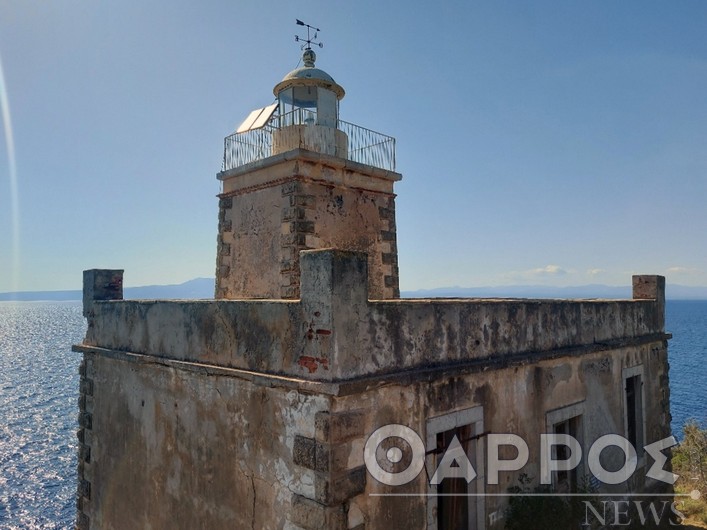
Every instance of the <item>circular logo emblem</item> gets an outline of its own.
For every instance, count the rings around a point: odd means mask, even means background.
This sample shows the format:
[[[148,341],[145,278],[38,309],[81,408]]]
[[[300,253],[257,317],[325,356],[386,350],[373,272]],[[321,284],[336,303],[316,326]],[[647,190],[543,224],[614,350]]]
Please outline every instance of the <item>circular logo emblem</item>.
[[[367,470],[377,481],[390,486],[397,486],[409,483],[416,478],[424,466],[425,448],[422,440],[417,433],[407,426],[396,424],[392,424],[378,428],[368,439],[364,448],[364,459]]]

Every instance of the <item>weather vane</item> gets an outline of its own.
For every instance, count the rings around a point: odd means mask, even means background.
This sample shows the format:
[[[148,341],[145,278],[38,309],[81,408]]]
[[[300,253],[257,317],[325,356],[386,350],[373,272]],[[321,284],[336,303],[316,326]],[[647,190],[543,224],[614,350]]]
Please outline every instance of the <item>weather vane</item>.
[[[323,43],[319,42],[315,42],[317,38],[320,29],[307,24],[300,20],[296,18],[296,24],[300,26],[307,26],[307,39],[303,39],[305,38],[295,35],[295,42],[303,42],[301,49],[311,49],[313,44],[318,47],[323,48]],[[314,35],[310,35],[313,30]]]

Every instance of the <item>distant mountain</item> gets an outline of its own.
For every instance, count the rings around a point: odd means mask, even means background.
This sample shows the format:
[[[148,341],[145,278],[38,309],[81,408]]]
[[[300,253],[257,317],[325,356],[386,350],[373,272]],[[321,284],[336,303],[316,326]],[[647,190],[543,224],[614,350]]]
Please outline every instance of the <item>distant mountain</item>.
[[[588,299],[598,298],[605,299],[630,299],[632,295],[632,286],[610,286],[598,284],[562,287],[532,285],[534,286],[518,285],[468,288],[458,287],[437,288],[426,290],[404,291],[400,295],[405,298],[432,298],[436,297],[485,298],[530,298],[553,299],[581,298]],[[696,287],[671,284],[667,284],[666,289],[666,299],[684,299],[707,300],[707,287]]]
[[[687,286],[672,284],[668,284],[666,287],[666,299],[683,300],[681,299],[690,300],[707,300],[707,287],[699,287]]]
[[[137,287],[125,287],[124,292],[124,299],[210,299],[214,297],[215,282],[214,278],[196,278],[178,285],[157,285]],[[0,301],[59,301],[82,300],[82,290],[67,290],[65,291],[30,291],[11,293],[0,293]]]
[[[631,286],[611,286],[595,284],[591,285],[568,287],[562,287],[531,285],[515,285],[491,287],[474,287],[470,288],[458,287],[437,288],[428,290],[405,291],[400,294],[406,298],[458,297],[463,298],[535,298],[552,299],[557,298],[561,299],[574,298],[598,298],[621,299],[631,298]]]
[[[564,287],[515,285],[494,287],[445,287],[426,290],[404,291],[401,294],[403,298],[537,298],[549,299],[587,298],[624,299],[631,298],[631,286],[611,286],[594,284],[581,286]],[[213,299],[215,284],[214,278],[197,278],[177,285],[157,285],[125,288],[123,296],[127,299]],[[63,291],[31,291],[11,293],[0,293],[0,301],[65,301],[82,299],[82,290],[65,290]],[[684,299],[707,300],[707,287],[695,287],[669,284],[666,289],[667,299]]]
[[[0,301],[61,301],[82,300],[82,292],[78,290],[67,290],[65,291],[24,291],[18,292],[0,293]]]
[[[138,287],[129,287],[124,289],[124,299],[213,299],[215,290],[215,278],[196,278],[177,285],[158,285]]]

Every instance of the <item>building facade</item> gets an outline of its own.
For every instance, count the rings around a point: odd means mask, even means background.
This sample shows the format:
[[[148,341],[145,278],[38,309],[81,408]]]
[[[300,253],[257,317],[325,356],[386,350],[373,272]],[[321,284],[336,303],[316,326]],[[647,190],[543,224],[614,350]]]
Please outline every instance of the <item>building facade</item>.
[[[586,477],[593,491],[615,494],[671,491],[669,484],[651,477],[653,460],[641,447],[670,437],[670,422],[664,277],[634,276],[631,300],[399,299],[394,183],[401,179],[394,166],[394,139],[339,120],[343,88],[314,64],[314,52],[306,49],[303,67],[288,74],[275,88],[278,105],[254,111],[235,134],[226,138],[220,200],[216,299],[200,301],[123,301],[121,271],[84,271],[84,313],[88,322],[86,338],[74,349],[82,353],[80,397],[78,528],[115,529],[135,528],[374,529],[502,529],[506,523],[507,493],[524,474],[536,486],[542,477],[542,433],[565,434],[577,439],[584,454],[607,434],[621,435],[637,448],[634,473],[621,483],[609,484],[593,478],[586,456],[574,469],[555,471],[549,478],[554,492],[578,491]],[[475,478],[432,479],[449,450],[458,446],[473,467]],[[512,434],[525,441],[529,457],[522,469],[491,469],[489,454],[510,463],[519,455],[498,434]],[[621,469],[625,454],[613,446],[600,453],[605,469]],[[552,458],[569,459],[566,448],[557,446]]]

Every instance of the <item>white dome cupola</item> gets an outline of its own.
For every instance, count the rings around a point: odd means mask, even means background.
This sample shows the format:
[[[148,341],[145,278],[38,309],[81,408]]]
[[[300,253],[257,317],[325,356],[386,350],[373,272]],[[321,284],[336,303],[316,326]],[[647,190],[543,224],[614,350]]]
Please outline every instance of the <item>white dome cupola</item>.
[[[338,119],[338,102],[346,95],[344,90],[327,72],[315,67],[316,55],[312,49],[308,48],[303,51],[302,61],[304,66],[290,72],[275,86],[273,91],[279,102],[281,115],[301,109],[305,112],[316,112],[316,124],[336,128]],[[313,119],[313,115],[306,118]]]

